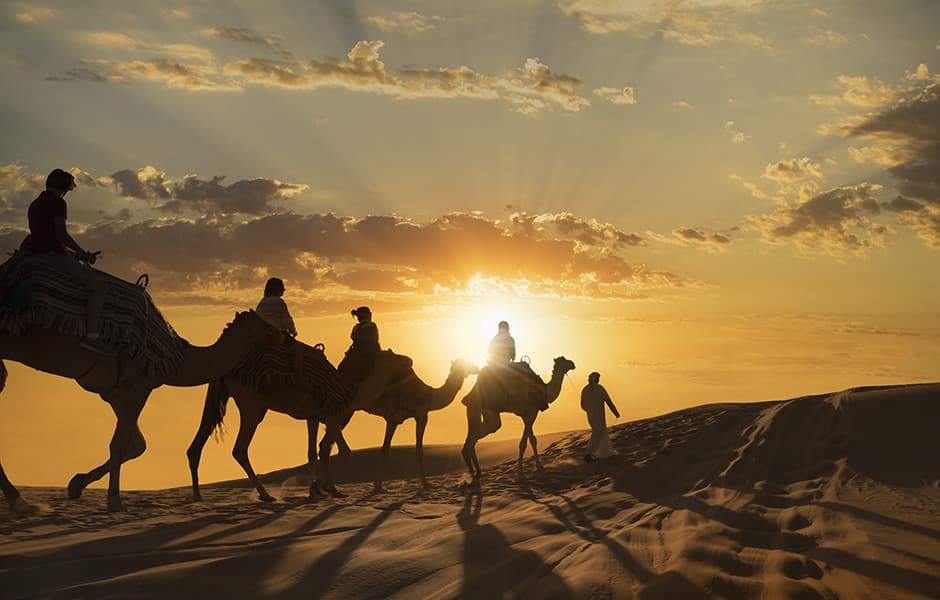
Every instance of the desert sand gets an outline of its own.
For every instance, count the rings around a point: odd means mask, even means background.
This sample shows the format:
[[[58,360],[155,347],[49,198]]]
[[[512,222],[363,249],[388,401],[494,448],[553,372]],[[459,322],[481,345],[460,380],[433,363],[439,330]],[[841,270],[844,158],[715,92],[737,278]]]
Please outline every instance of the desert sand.
[[[306,472],[302,467],[272,473],[262,478],[278,502],[262,504],[245,480],[206,485],[204,502],[192,503],[189,488],[126,493],[126,513],[106,514],[103,490],[89,489],[79,501],[68,501],[62,488],[22,488],[24,499],[41,506],[37,514],[0,514],[0,595],[7,599],[37,597],[118,598],[662,598],[940,598],[940,384],[857,389],[784,401],[707,405],[611,427],[615,457],[586,465],[582,459],[589,431],[539,436],[545,468],[539,473],[527,457],[525,482],[516,482],[515,442],[480,443],[479,452],[485,473],[480,487],[466,486],[458,446],[428,447],[426,461],[434,488],[421,491],[411,447],[394,447],[384,495],[372,494],[376,449],[361,451],[335,464],[337,480],[346,497],[307,501]]]

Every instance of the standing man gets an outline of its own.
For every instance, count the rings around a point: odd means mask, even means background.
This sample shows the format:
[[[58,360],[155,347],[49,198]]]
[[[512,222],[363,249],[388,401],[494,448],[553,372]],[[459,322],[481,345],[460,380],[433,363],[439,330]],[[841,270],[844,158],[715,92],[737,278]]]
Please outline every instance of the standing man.
[[[586,412],[591,431],[591,437],[586,452],[585,461],[590,462],[596,459],[608,458],[613,455],[613,449],[607,429],[605,406],[609,408],[616,418],[620,417],[619,413],[610,398],[605,388],[599,384],[600,373],[593,372],[588,375],[588,383],[583,389],[581,395],[581,407]]]
[[[61,169],[54,169],[47,177],[46,188],[28,207],[28,219],[31,236],[30,253],[49,255],[45,258],[65,277],[79,284],[90,292],[86,307],[86,335],[79,341],[82,347],[98,353],[111,355],[115,353],[99,339],[99,319],[104,300],[104,283],[95,271],[81,263],[94,264],[99,252],[88,252],[81,248],[69,234],[66,227],[67,211],[65,195],[76,187],[74,175]]]
[[[498,332],[492,339],[489,345],[488,352],[488,364],[505,365],[515,360],[516,354],[515,342],[509,331],[509,325],[507,321],[500,321],[498,324]]]

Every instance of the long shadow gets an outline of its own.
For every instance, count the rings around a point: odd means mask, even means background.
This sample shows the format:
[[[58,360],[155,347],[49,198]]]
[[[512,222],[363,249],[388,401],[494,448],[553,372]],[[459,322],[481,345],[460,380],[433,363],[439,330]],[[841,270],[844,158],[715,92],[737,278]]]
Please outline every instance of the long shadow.
[[[527,490],[520,495],[548,509],[559,522],[569,531],[577,535],[584,540],[592,544],[597,543],[603,544],[635,577],[640,583],[645,583],[652,579],[655,575],[636,561],[624,547],[609,537],[609,532],[598,528],[570,498],[560,493],[552,494],[564,502],[568,509],[568,513],[556,505],[542,500],[535,495],[531,490]],[[574,516],[574,522],[568,515]]]
[[[835,548],[826,547],[814,549],[805,553],[809,557],[824,562],[833,567],[849,570],[863,576],[887,583],[910,592],[920,594],[928,598],[940,598],[940,577],[923,573],[883,562],[859,557]]]
[[[932,538],[936,540],[940,540],[940,533],[936,530],[904,521],[888,516],[872,512],[862,508],[845,504],[834,502],[825,501],[813,503],[837,512],[843,512],[870,521],[891,527],[906,530],[910,532]]]
[[[339,546],[322,555],[315,562],[311,563],[290,589],[282,593],[287,596],[309,597],[314,598],[319,597],[328,590],[344,565],[356,550],[361,546],[372,533],[394,513],[401,509],[408,500],[401,500],[379,510],[379,514],[366,525],[358,528],[357,532],[343,541]]]
[[[491,524],[478,524],[484,495],[478,490],[473,490],[466,495],[464,504],[457,516],[458,525],[464,533],[463,565],[464,575],[461,598],[510,598],[526,596],[560,598],[575,598],[574,593],[559,575],[553,571],[555,565],[546,563],[536,552],[514,549],[500,529]]]
[[[0,569],[0,589],[29,596],[57,593],[66,590],[81,597],[80,589],[88,592],[87,597],[106,595],[107,590],[122,594],[128,592],[126,585],[141,588],[144,596],[158,591],[178,578],[178,583],[196,582],[212,573],[210,579],[235,583],[239,592],[246,590],[244,578],[231,576],[241,570],[234,563],[245,560],[251,572],[264,572],[275,565],[287,546],[283,540],[302,535],[316,527],[343,507],[336,504],[323,510],[288,534],[243,543],[252,550],[241,556],[230,556],[230,548],[206,546],[205,542],[263,527],[283,515],[287,507],[244,524],[175,546],[165,547],[169,542],[199,531],[215,521],[211,516],[188,523],[180,523],[71,545],[38,557],[3,557]],[[149,582],[146,575],[128,582],[113,578],[158,567],[169,567],[198,561],[209,562],[201,567],[177,571],[158,581]],[[223,565],[222,572],[214,572]]]

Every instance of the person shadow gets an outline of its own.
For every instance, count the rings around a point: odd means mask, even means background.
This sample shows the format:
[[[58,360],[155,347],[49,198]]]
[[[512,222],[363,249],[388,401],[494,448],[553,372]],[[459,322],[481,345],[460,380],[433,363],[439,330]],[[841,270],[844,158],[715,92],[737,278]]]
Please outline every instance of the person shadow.
[[[464,576],[460,598],[507,598],[526,597],[567,599],[576,597],[563,578],[553,571],[554,565],[548,564],[536,551],[515,549],[500,529],[491,523],[479,523],[483,502],[483,494],[479,489],[469,491],[465,497],[464,503],[456,518],[458,525],[464,534],[463,560]]]

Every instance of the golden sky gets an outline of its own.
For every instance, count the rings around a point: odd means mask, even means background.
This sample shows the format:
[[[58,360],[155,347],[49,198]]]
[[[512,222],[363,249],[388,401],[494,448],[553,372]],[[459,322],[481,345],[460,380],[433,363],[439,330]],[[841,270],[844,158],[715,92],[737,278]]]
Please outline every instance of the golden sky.
[[[128,3],[8,2],[0,6],[0,123],[0,248],[13,249],[24,236],[26,208],[53,167],[72,169],[80,186],[68,196],[70,230],[85,248],[104,251],[100,267],[129,279],[149,272],[153,297],[177,330],[193,343],[211,343],[236,311],[255,306],[268,276],[283,277],[302,341],[324,342],[334,363],[348,346],[351,307],[371,305],[385,346],[413,357],[418,375],[440,386],[453,357],[482,361],[498,320],[509,319],[520,352],[547,377],[553,357],[563,354],[577,362],[557,403],[535,425],[540,432],[587,427],[576,398],[589,372],[597,369],[626,420],[702,403],[775,399],[854,386],[938,380],[940,360],[940,74],[940,5],[933,1],[563,0],[558,2],[258,2]],[[72,383],[10,364],[10,382],[2,398],[10,416],[0,422],[0,457],[14,482],[57,486],[104,459],[113,419],[106,405]],[[129,488],[186,484],[185,449],[198,424],[204,389],[156,390],[141,420],[149,452],[123,470]],[[305,457],[303,425],[273,414],[262,424],[251,452],[261,471],[297,464]],[[462,407],[457,403],[431,416],[429,443],[458,443],[465,437]],[[203,479],[242,476],[229,454],[234,431],[222,447],[207,447]],[[384,424],[376,417],[356,416],[347,433],[354,447],[378,445]],[[510,416],[496,438],[516,437],[521,429]],[[411,424],[395,440],[414,439]]]

